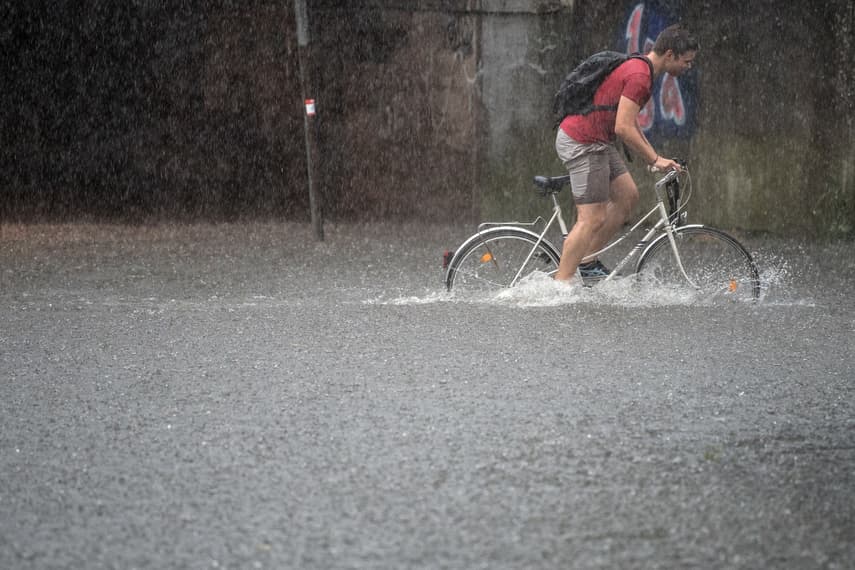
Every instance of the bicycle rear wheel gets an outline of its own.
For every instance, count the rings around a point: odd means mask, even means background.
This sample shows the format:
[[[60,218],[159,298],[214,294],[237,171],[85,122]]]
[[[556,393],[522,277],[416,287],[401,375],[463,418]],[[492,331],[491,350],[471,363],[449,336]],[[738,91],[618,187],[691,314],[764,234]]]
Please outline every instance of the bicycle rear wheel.
[[[720,230],[703,226],[685,226],[675,230],[674,236],[683,266],[692,284],[688,283],[677,262],[667,236],[663,235],[652,243],[639,259],[637,266],[637,273],[641,279],[669,289],[691,291],[701,300],[753,301],[759,298],[761,289],[758,271],[750,254],[735,238]]]
[[[550,275],[556,271],[559,263],[559,253],[549,242],[542,240],[539,243],[537,234],[518,228],[510,227],[499,227],[486,230],[469,238],[453,255],[446,273],[445,283],[449,291],[484,292],[494,291],[510,287],[518,283],[520,279],[535,272],[540,272]]]

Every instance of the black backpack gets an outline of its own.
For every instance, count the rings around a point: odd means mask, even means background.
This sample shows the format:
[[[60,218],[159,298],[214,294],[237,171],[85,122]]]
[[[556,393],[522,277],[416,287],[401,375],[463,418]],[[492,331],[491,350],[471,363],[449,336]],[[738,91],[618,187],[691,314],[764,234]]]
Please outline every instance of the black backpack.
[[[597,90],[608,75],[624,62],[631,58],[642,59],[647,62],[650,67],[652,83],[653,71],[652,63],[645,56],[638,54],[629,55],[624,53],[609,51],[602,51],[591,56],[585,60],[566,76],[554,97],[553,111],[555,118],[555,128],[567,115],[585,115],[598,110],[615,110],[617,105],[605,106],[593,104],[593,99]]]

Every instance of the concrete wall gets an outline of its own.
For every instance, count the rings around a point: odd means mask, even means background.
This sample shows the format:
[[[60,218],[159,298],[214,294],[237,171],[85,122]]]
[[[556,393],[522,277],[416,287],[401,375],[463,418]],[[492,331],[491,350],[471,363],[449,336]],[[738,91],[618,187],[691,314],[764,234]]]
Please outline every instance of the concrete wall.
[[[479,182],[481,195],[480,216],[491,219],[511,219],[541,213],[544,205],[532,191],[531,177],[540,173],[556,173],[551,138],[551,96],[565,66],[562,47],[571,24],[566,10],[540,14],[532,5],[528,11],[505,12],[499,11],[486,12],[480,15],[482,32],[480,69],[481,73],[480,93],[483,106],[483,163]]]
[[[597,0],[309,0],[310,35],[308,90],[318,101],[319,181],[324,211],[329,219],[420,219],[437,221],[524,217],[543,208],[528,182],[534,174],[562,172],[552,147],[551,98],[565,72],[591,52],[627,45],[627,19],[639,5],[658,18],[650,26],[682,20],[701,37],[689,135],[667,136],[653,132],[657,148],[689,159],[697,191],[691,217],[733,229],[797,235],[853,235],[855,228],[855,5],[849,0],[814,2],[716,0],[712,2]],[[198,219],[270,216],[304,219],[308,216],[302,106],[292,1],[250,0],[246,2],[189,2],[165,10],[148,2],[52,8],[29,4],[13,8],[1,38],[3,71],[10,87],[0,94],[4,141],[0,154],[0,220],[91,218],[142,220],[175,217]],[[642,188],[653,179],[631,165]]]
[[[776,233],[819,235],[852,235],[855,230],[855,133],[852,112],[855,100],[855,3],[844,0],[809,4],[769,1],[700,7],[687,14],[697,25],[703,44],[700,65],[702,96],[697,137],[691,142],[704,217],[720,224]]]
[[[312,55],[321,126],[321,174],[326,216],[336,219],[403,219],[446,220],[468,215],[473,208],[479,160],[479,108],[478,85],[479,33],[477,17],[465,11],[396,8],[394,3],[381,8],[348,3],[314,10],[313,16],[317,32]]]
[[[561,171],[552,151],[552,134],[541,128],[547,102],[561,76],[574,62],[599,49],[623,49],[628,16],[640,5],[664,24],[682,21],[695,30],[703,45],[694,76],[694,124],[687,136],[650,136],[658,148],[689,160],[696,190],[691,210],[692,219],[733,229],[796,235],[852,235],[855,230],[855,137],[852,112],[855,107],[855,4],[847,0],[824,2],[807,7],[797,2],[576,2],[573,9],[555,13],[491,14],[484,17],[483,86],[487,128],[484,215],[511,218],[515,212],[535,210],[530,199],[521,192],[532,173]],[[636,164],[629,165],[643,191],[654,179]]]
[[[313,17],[325,27],[312,53],[319,70],[318,88],[322,98],[330,102],[322,123],[323,153],[332,163],[324,178],[327,212],[336,218],[404,216],[430,220],[476,220],[489,213],[514,210],[532,198],[530,179],[536,165],[550,164],[550,94],[563,65],[556,65],[560,37],[569,26],[569,2],[520,0],[425,2],[360,2],[317,8]]]
[[[626,28],[629,15],[640,5],[660,26],[680,20],[697,32],[702,45],[694,80],[694,124],[686,136],[649,135],[659,149],[689,159],[696,191],[691,210],[692,219],[733,229],[796,235],[852,235],[855,230],[855,125],[852,114],[855,99],[855,4],[847,0],[822,2],[808,7],[796,2],[580,2],[560,12],[507,15],[490,14],[484,17],[483,84],[487,128],[484,215],[511,217],[514,212],[538,208],[521,190],[534,172],[561,171],[552,159],[552,134],[541,127],[547,102],[564,72],[587,54],[600,49],[622,49],[626,44]],[[634,164],[629,165],[643,190],[653,177]]]

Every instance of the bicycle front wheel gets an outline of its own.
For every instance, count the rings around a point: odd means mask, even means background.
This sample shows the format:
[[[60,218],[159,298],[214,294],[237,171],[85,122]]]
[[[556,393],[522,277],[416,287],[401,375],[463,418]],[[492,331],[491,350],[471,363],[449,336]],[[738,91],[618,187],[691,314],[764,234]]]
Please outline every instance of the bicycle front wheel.
[[[685,226],[674,230],[674,239],[685,274],[681,270],[667,234],[656,239],[640,257],[636,269],[640,279],[666,288],[678,290],[683,289],[691,291],[701,300],[753,301],[759,298],[761,289],[758,271],[750,254],[735,238],[720,230],[703,226]]]
[[[472,292],[486,292],[495,291],[517,285],[520,280],[534,272],[541,272],[550,276],[557,270],[559,259],[558,251],[547,241],[538,239],[538,235],[523,229],[511,227],[498,227],[481,232],[471,237],[454,253],[448,267],[445,281],[448,290]]]

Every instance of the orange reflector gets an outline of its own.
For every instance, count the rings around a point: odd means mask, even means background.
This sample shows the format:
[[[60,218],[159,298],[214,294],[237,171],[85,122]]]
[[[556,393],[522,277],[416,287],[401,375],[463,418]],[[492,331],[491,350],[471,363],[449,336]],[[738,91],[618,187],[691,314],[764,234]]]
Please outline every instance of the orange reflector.
[[[483,263],[487,263],[493,260],[493,256],[490,252],[486,252],[488,253],[484,253],[479,260]]]
[[[729,283],[729,291],[732,292],[736,292],[738,285],[737,281],[732,279]]]

